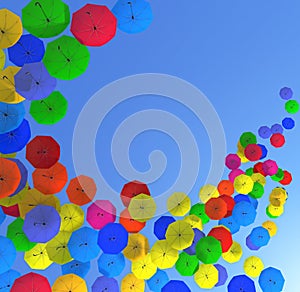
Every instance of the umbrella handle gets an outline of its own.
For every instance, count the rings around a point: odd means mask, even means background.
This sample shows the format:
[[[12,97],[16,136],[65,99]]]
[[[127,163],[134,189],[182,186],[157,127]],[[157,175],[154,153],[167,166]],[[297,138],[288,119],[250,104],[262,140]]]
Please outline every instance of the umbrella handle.
[[[129,1],[127,3],[130,7],[131,13],[131,17],[133,21],[135,17],[134,16],[133,10],[132,3],[133,2]]]
[[[47,16],[41,4],[39,4],[41,3],[37,1],[36,3],[35,1],[35,6],[39,6],[42,12],[45,17],[47,22],[48,22],[49,24],[50,20]]]

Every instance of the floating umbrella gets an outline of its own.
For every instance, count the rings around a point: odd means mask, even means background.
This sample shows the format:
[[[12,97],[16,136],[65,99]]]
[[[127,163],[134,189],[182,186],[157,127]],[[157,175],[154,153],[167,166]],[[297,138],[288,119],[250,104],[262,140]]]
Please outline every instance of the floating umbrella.
[[[0,70],[2,70],[5,64],[6,58],[6,56],[3,50],[1,48],[0,50]]]
[[[0,210],[0,225],[3,223],[6,217],[5,213],[3,211],[1,207]]]
[[[3,236],[0,236],[0,274],[7,272],[12,266],[14,264],[16,257],[16,249],[13,243],[10,239]]]
[[[282,134],[284,130],[281,124],[275,123],[277,124],[273,124],[271,127],[271,131],[274,135],[274,133],[278,133]]]
[[[259,285],[263,292],[279,292],[283,290],[285,280],[280,270],[277,269],[273,267],[268,267],[262,271],[259,277]]]
[[[234,241],[233,242],[233,243],[228,251],[222,254],[222,258],[227,262],[230,263],[234,263],[238,262],[241,258],[243,253],[241,245],[238,242]]]
[[[45,51],[43,41],[34,36],[30,34],[25,34],[27,35],[22,35],[15,45],[9,48],[8,51],[9,60],[17,66],[22,67],[24,64],[29,63],[33,63],[42,61]]]
[[[231,171],[228,176],[229,180],[233,183],[234,183],[235,178],[242,174],[246,174],[245,173],[243,170],[239,169],[235,169]]]
[[[128,207],[128,210],[132,218],[136,220],[141,222],[145,222],[151,219],[155,215],[156,209],[156,205],[155,201],[151,196],[144,194],[140,194],[132,198]]]
[[[150,290],[156,292],[161,292],[162,287],[168,283],[169,281],[169,280],[168,276],[166,272],[161,270],[157,270],[157,271],[148,281],[147,279],[147,284]]]
[[[85,72],[88,66],[90,58],[90,54],[87,48],[79,42],[74,38],[69,36],[63,35],[57,39],[49,43],[48,43],[43,61],[48,71],[53,77],[64,80],[70,80],[75,78],[79,76]]]
[[[15,158],[17,153],[4,154],[0,152],[0,157],[3,158]]]
[[[259,136],[264,139],[269,139],[272,134],[272,133],[271,129],[267,126],[261,126],[258,131]]]
[[[253,228],[249,236],[252,243],[256,246],[260,248],[260,247],[265,246],[269,243],[270,237],[268,230],[261,226]]]
[[[84,279],[74,274],[67,274],[62,276],[58,277],[52,286],[52,292],[88,292],[88,289],[86,283]]]
[[[143,0],[133,0],[131,1],[119,0],[115,5],[112,10],[117,18],[118,22],[118,27],[120,30],[130,34],[142,32],[148,28],[152,22],[153,18],[152,11],[151,7],[149,3]]]
[[[239,194],[235,196],[234,199],[236,203],[236,204],[242,201],[244,202],[244,201],[251,204],[255,209],[257,209],[258,203],[257,199],[254,198],[248,195],[245,195]],[[245,205],[244,207],[246,207]]]
[[[202,238],[198,241],[198,242],[196,246],[196,254],[199,260],[205,264],[210,264],[215,263],[218,261],[222,254],[222,249],[220,241],[215,238],[211,236],[207,236]]]
[[[89,271],[91,266],[89,261],[84,263],[74,260],[72,261],[67,263],[61,266],[63,275],[68,274],[75,274],[82,278],[86,278],[85,277]]]
[[[112,278],[109,278],[105,276],[100,276],[102,277],[98,277],[94,282],[92,286],[92,292],[107,291],[113,291],[111,292],[117,291],[115,292],[119,291],[119,286],[118,281]]]
[[[232,170],[235,169],[239,168],[241,164],[241,160],[239,156],[236,154],[228,154],[225,159],[225,164],[227,167],[228,168]]]
[[[17,271],[11,269],[6,272],[1,274],[0,277],[0,288],[2,292],[10,292],[11,290],[11,288],[15,280],[21,276],[21,274]]]
[[[13,217],[19,217],[20,215],[19,211],[18,204],[15,205],[7,207],[1,206],[2,209],[5,214]]]
[[[151,278],[156,272],[157,271],[157,267],[152,261],[151,256],[149,253],[141,260],[132,262],[132,264],[131,268],[132,272],[138,279],[147,280]]]
[[[293,97],[293,93],[292,89],[287,87],[283,87],[282,89],[281,87],[279,94],[282,99],[287,100],[288,100]]]
[[[131,200],[131,199],[137,195],[141,194],[145,194],[150,196],[150,192],[147,185],[145,183],[135,180],[125,184],[122,189],[120,195],[122,201],[124,205],[124,206],[128,207]]]
[[[230,230],[231,234],[233,234],[237,233],[240,229],[240,224],[232,217],[234,216],[230,216],[225,218],[224,218],[219,221],[218,224],[224,226]]]
[[[167,238],[165,236],[165,235],[169,225],[174,222],[176,221],[173,217],[169,216],[161,216],[160,218],[155,221],[154,226],[154,233],[156,237],[160,240]]]
[[[266,184],[266,177],[264,176],[260,173],[253,173],[252,172],[251,177],[255,184],[255,182],[257,182],[263,186],[267,185]]]
[[[46,277],[43,276],[39,274],[32,272],[30,272],[16,279],[11,289],[11,292],[21,292],[19,291],[27,292],[40,291],[38,290],[45,292],[52,292],[51,287]]]
[[[244,174],[240,174],[242,175],[237,176],[234,181],[234,187],[237,193],[243,194],[247,194],[252,191],[254,183],[252,179],[248,176]]]
[[[221,198],[219,197],[217,198],[212,198],[208,200],[205,204],[205,212],[210,219],[215,220],[219,220],[225,217],[227,213],[227,205],[225,201]]]
[[[61,225],[60,229],[61,231],[65,231],[72,232],[78,229],[83,225],[84,221],[84,211],[78,206],[74,204],[64,204],[61,208],[60,214],[61,218]]]
[[[278,171],[278,166],[276,162],[276,161],[269,159],[265,161],[264,161],[262,166],[263,168],[263,170],[266,174],[271,176],[276,174]]]
[[[254,281],[247,276],[245,275],[236,275],[238,276],[234,276],[230,281],[227,287],[228,291],[229,292],[234,292],[238,291],[245,292],[256,292]]]
[[[180,280],[170,280],[161,290],[161,292],[169,292],[173,291],[173,292],[177,291],[184,292],[191,292],[190,288],[188,287],[186,283]]]
[[[190,226],[194,229],[197,228],[195,229],[203,230],[203,226],[202,221],[200,218],[195,215],[191,214],[193,215],[189,215],[183,218],[183,222],[184,221],[191,225]]]
[[[239,225],[243,226],[247,226],[253,223],[256,217],[256,211],[252,204],[248,202],[244,201],[241,201],[236,204],[232,212],[232,215],[235,220]]]
[[[239,141],[241,145],[241,146],[245,148],[247,145],[251,144],[255,144],[257,143],[257,139],[255,135],[251,132],[244,132],[240,137]]]
[[[129,212],[127,208],[120,213],[119,222],[119,223],[123,225],[123,226],[127,231],[129,233],[137,233],[143,229],[145,227],[146,223],[147,222],[140,222],[135,220],[131,217]]]
[[[11,161],[15,162],[17,165],[20,171],[21,175],[21,179],[19,184],[16,190],[12,195],[11,193],[11,197],[15,196],[25,189],[28,184],[27,185],[28,176],[28,172],[25,166],[19,159],[9,158],[7,158]]]
[[[292,174],[286,170],[282,171],[284,172],[284,176],[282,180],[278,181],[281,183],[279,184],[285,185],[289,185],[292,181]]]
[[[283,147],[285,143],[285,138],[282,134],[278,133],[274,134],[273,134],[270,139],[270,142],[273,147],[278,148]]]
[[[199,197],[201,201],[201,202],[205,204],[209,199],[213,198],[217,198],[219,195],[218,189],[214,185],[208,184],[207,184],[200,189],[199,193]]]
[[[131,274],[128,274],[122,279],[121,284],[121,291],[124,292],[144,292],[145,288],[145,281],[141,279],[138,279],[134,274],[130,273]]]
[[[245,156],[248,160],[253,162],[254,161],[260,160],[263,154],[262,149],[259,145],[255,144],[248,144],[245,148]]]
[[[116,277],[120,275],[124,269],[125,265],[125,259],[123,254],[122,253],[116,254],[107,254],[103,253],[99,258],[97,262],[98,264],[98,269],[100,273],[107,277],[111,278]]]
[[[216,285],[214,286],[217,287],[221,286],[225,284],[228,278],[228,276],[227,271],[225,267],[219,264],[216,264],[214,265],[218,271],[218,281]]]
[[[218,271],[216,267],[214,265],[210,264],[201,264],[199,267],[198,271],[195,273],[194,278],[199,287],[203,289],[211,289],[217,284],[218,280]]]
[[[285,128],[283,129],[289,130],[293,129],[295,126],[295,122],[292,118],[288,117],[284,118],[282,121],[282,126]]]
[[[184,216],[190,211],[191,205],[191,201],[189,197],[184,193],[180,192],[175,192],[168,198],[167,203],[167,207],[169,212],[174,216]]]
[[[224,195],[231,196],[234,192],[234,188],[233,183],[229,180],[221,180],[218,185],[217,188],[220,195]]]
[[[25,29],[33,35],[43,38],[47,38],[54,37],[58,35],[64,31],[68,25],[70,21],[70,14],[69,7],[65,3],[60,0],[38,0],[40,1],[31,0],[22,10],[22,18],[23,24]]]
[[[180,275],[185,276],[192,276],[195,274],[199,267],[199,261],[196,255],[190,255],[184,252],[181,252],[178,259],[176,262],[176,269],[179,273]]]
[[[189,214],[191,215],[195,215],[201,219],[203,225],[209,222],[210,220],[210,219],[205,212],[205,204],[198,203],[192,206]]]
[[[215,238],[220,241],[222,249],[222,253],[227,252],[233,243],[232,238],[231,232],[226,228],[222,226],[219,226],[212,228],[208,234],[207,235],[207,236],[211,236]]]
[[[260,249],[260,248],[256,246],[251,242],[249,234],[246,238],[246,245],[250,250],[254,250],[256,251]]]
[[[140,234],[130,234],[128,238],[128,242],[126,247],[123,251],[124,256],[128,259],[132,261],[140,260],[144,258],[148,253],[150,249],[149,243],[147,238],[144,235]]]
[[[198,242],[201,238],[205,237],[205,234],[201,231],[198,229],[193,229],[194,233],[194,236],[192,244],[188,248],[184,249],[184,253],[185,252],[190,255],[195,255],[196,253],[196,246]]]
[[[272,205],[268,205],[266,209],[266,211],[267,215],[271,218],[276,218],[280,216],[284,213],[284,206],[282,205],[283,206],[279,206],[277,207]]]
[[[262,197],[264,193],[264,189],[263,185],[259,184],[261,183],[255,182],[254,183],[253,188],[251,192],[249,193],[249,197],[250,196],[255,199],[260,198]]]
[[[277,231],[277,226],[275,222],[271,221],[267,220],[269,221],[266,221],[262,223],[262,227],[266,228],[268,230],[270,237],[272,237],[276,235]]]
[[[9,104],[1,102],[0,103],[0,134],[6,133],[11,131],[17,128],[22,122],[24,118],[25,114],[25,108],[23,104],[24,103],[14,104]]]
[[[300,107],[298,102],[295,100],[290,100],[285,103],[285,109],[288,113],[292,114],[296,114],[299,110]]]
[[[27,183],[23,189],[20,192],[16,193],[16,192],[11,196],[1,199],[0,200],[0,205],[6,207],[10,207],[19,203],[22,201],[25,195],[25,194],[29,188]],[[22,181],[22,178],[21,177],[21,181],[19,185],[19,187]]]
[[[220,197],[226,204],[227,212],[223,218],[228,217],[232,215],[232,211],[235,205],[236,204],[234,200],[231,196],[225,195],[221,195]]]
[[[276,207],[280,207],[280,206],[284,205],[288,197],[287,193],[283,188],[275,187],[271,192],[269,196],[269,200],[270,204]]]
[[[46,248],[46,244],[44,243],[38,243],[30,250],[25,252],[24,257],[25,262],[26,262],[31,269],[40,270],[44,270],[48,268],[53,262],[49,257]]]
[[[116,32],[117,24],[117,20],[113,13],[104,5],[87,4],[77,11],[72,14],[71,30],[72,33],[81,44],[88,46],[101,46],[105,44],[111,40],[115,36]]]
[[[268,150],[265,145],[260,144],[256,144],[261,148],[262,152],[262,156],[260,157],[260,161],[261,160],[267,157],[268,153]]]
[[[255,278],[258,277],[264,268],[264,265],[262,261],[259,257],[253,256],[249,256],[244,262],[243,268],[247,276]]]

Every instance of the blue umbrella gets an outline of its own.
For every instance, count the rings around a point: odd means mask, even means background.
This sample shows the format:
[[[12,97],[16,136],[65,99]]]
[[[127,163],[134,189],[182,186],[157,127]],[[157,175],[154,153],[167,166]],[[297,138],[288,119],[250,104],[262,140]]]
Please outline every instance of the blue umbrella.
[[[125,228],[121,224],[117,223],[109,223],[103,227],[99,232],[98,240],[98,244],[104,253],[111,254],[117,254],[121,252],[127,245],[128,241],[128,233]]]
[[[122,272],[125,266],[125,258],[123,254],[122,253],[116,254],[107,254],[103,253],[99,258],[97,262],[98,264],[98,268],[99,272],[105,276],[110,278],[119,276]]]
[[[245,275],[237,275],[232,278],[227,287],[228,288],[228,292],[256,292],[254,281],[247,276]]]
[[[95,230],[91,228],[87,227],[83,227],[73,232],[68,243],[69,252],[74,259],[79,261],[82,262],[86,262],[90,261],[98,256],[100,249],[98,245],[97,244],[97,238],[98,232]]]
[[[259,277],[259,284],[263,292],[281,292],[283,289],[285,280],[280,270],[277,269],[272,267],[268,267],[262,271]]]
[[[18,159],[12,158],[8,158],[8,160],[10,160],[16,163],[20,171],[21,175],[21,180],[18,187],[16,191],[11,195],[9,196],[13,196],[17,194],[22,190],[24,189],[27,183],[28,177],[28,171],[24,164]]]
[[[89,271],[91,266],[89,261],[84,263],[75,260],[72,261],[67,263],[61,266],[63,275],[68,274],[75,274],[81,277],[81,278],[85,278],[85,277]]]
[[[0,210],[0,225],[3,223],[6,217],[6,215],[3,211],[1,207]]]
[[[237,233],[240,229],[240,224],[238,223],[237,222],[232,216],[228,216],[230,217],[223,218],[220,220],[219,221],[218,225],[223,225],[229,229],[232,234],[233,234]]]
[[[228,274],[226,268],[223,266],[219,264],[216,264],[214,265],[218,271],[219,275],[219,278],[217,284],[215,285],[216,287],[221,286],[225,284],[228,278]]]
[[[269,243],[270,237],[270,235],[267,229],[261,226],[255,228],[253,228],[249,236],[250,241],[256,246],[259,247],[265,246]]]
[[[0,291],[3,292],[10,292],[11,290],[11,288],[15,280],[21,276],[21,275],[18,271],[12,270],[8,270],[7,272],[0,274]]]
[[[280,97],[285,100],[288,100],[292,98],[293,97],[293,93],[292,89],[287,87],[283,87],[280,91]]]
[[[119,0],[115,5],[112,10],[117,19],[118,23],[118,27],[120,30],[130,34],[142,32],[148,28],[152,22],[153,18],[152,10],[150,4],[143,0],[133,0],[129,1],[127,0]]]
[[[0,236],[0,274],[7,272],[12,266],[14,264],[16,257],[16,253],[17,255],[16,249],[13,243],[10,239],[3,236]]]
[[[232,215],[236,222],[242,226],[247,226],[251,224],[255,221],[256,213],[256,211],[254,207],[251,203],[244,201],[240,201],[242,202],[238,202],[234,207],[232,211]]]
[[[170,280],[166,285],[162,287],[161,292],[191,292],[190,288],[188,287],[186,283],[180,280]]]
[[[9,60],[16,65],[16,66],[21,67],[26,63],[31,63],[38,62],[42,61],[45,51],[43,41],[36,37],[30,34],[25,34],[27,35],[22,35],[16,44],[8,49],[8,52]]]
[[[288,117],[284,118],[282,121],[282,125],[286,130],[290,130],[294,128],[295,126],[295,122],[292,118]]]
[[[255,251],[260,249],[260,247],[255,246],[252,242],[249,235],[246,237],[246,246],[251,250],[255,250]]]
[[[273,124],[271,127],[271,130],[272,134],[278,133],[282,134],[284,130],[281,124],[275,123],[277,124]]]
[[[96,279],[92,286],[92,292],[119,292],[119,286],[117,280],[113,279],[115,278],[110,278],[103,276],[101,276]]]
[[[45,243],[52,239],[52,238],[56,236],[59,231],[61,222],[61,218],[59,214],[54,207],[45,205],[38,205],[26,214],[23,227],[23,231],[28,238],[32,242]]]
[[[14,77],[16,90],[20,95],[29,100],[37,100],[45,98],[49,96],[54,90],[56,86],[56,79],[49,74],[46,68],[42,62],[34,63],[25,64],[22,68]]]
[[[18,128],[4,134],[0,134],[0,152],[4,154],[7,154],[21,151],[26,145],[30,139],[31,135],[30,127],[28,121],[24,119]]]
[[[148,280],[146,281],[148,286],[150,290],[156,292],[160,292],[163,287],[169,282],[169,278],[166,272],[158,269],[156,273]]]
[[[192,243],[191,246],[190,246],[183,251],[190,255],[195,255],[196,253],[196,246],[198,242],[201,238],[205,237],[205,234],[201,231],[198,229],[193,229],[194,233],[194,238]]]
[[[19,127],[23,120],[25,115],[25,108],[23,102],[16,104],[9,104],[1,102],[0,103],[0,134],[6,133],[11,131]]]
[[[171,223],[175,222],[175,220],[173,217],[169,216],[161,216],[160,218],[155,221],[154,226],[154,233],[156,237],[160,240],[166,239],[165,236],[166,231],[168,227]]]
[[[267,126],[261,126],[258,131],[259,136],[264,139],[267,139],[271,137],[272,133],[271,129]]]
[[[256,144],[261,148],[262,152],[262,157],[261,155],[260,160],[264,159],[264,157],[265,159],[268,153],[268,151],[265,145],[260,144]]]

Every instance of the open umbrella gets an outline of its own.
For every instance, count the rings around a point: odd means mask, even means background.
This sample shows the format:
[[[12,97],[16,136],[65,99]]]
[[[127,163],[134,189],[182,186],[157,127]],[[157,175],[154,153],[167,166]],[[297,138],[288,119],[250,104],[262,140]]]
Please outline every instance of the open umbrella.
[[[221,198],[219,197],[217,198],[212,198],[208,200],[205,204],[205,212],[210,219],[215,220],[219,220],[225,217],[227,213],[227,205],[225,201]]]
[[[218,281],[216,285],[214,286],[217,287],[221,286],[225,284],[228,278],[228,274],[226,268],[223,266],[219,264],[216,264],[214,265],[218,271]]]
[[[288,100],[293,97],[293,92],[291,88],[287,87],[283,87],[282,89],[281,87],[279,94],[282,99],[287,100]]]
[[[203,289],[211,289],[217,284],[218,280],[218,271],[216,267],[214,265],[210,264],[201,264],[199,267],[198,271],[195,273],[194,278],[199,287]]]
[[[222,253],[222,257],[226,262],[230,263],[234,263],[238,262],[241,258],[243,253],[241,245],[238,242],[234,241],[233,242],[233,243],[228,251],[224,253]]]
[[[220,195],[224,195],[231,196],[234,192],[234,188],[233,183],[229,180],[221,180],[218,185],[217,188]]]
[[[25,114],[25,108],[23,103],[15,104],[9,104],[1,102],[0,103],[0,134],[6,133],[11,131],[17,128],[22,122],[24,118]]]
[[[172,223],[176,221],[173,217],[169,216],[161,216],[160,218],[155,221],[154,226],[154,233],[156,237],[160,240],[167,238],[165,236],[168,226]]]
[[[255,135],[251,132],[244,132],[240,137],[239,141],[241,145],[241,146],[245,148],[247,145],[251,144],[255,144],[257,143],[257,139]]]
[[[184,221],[190,224],[190,225],[193,229],[197,228],[195,229],[203,230],[203,226],[202,221],[198,216],[191,214],[193,215],[189,215],[183,218],[183,222]]]
[[[236,204],[232,212],[232,215],[235,220],[239,225],[243,226],[247,226],[253,223],[256,217],[256,211],[252,204],[248,202],[244,201],[241,201]]]
[[[263,154],[262,149],[259,145],[255,144],[248,144],[245,148],[245,156],[248,160],[253,162],[254,161],[260,160]]]
[[[281,181],[284,177],[284,173],[282,169],[280,168],[278,168],[278,170],[276,174],[271,176],[271,178],[272,180],[277,182]]]
[[[6,56],[3,50],[1,48],[0,50],[0,70],[2,70],[5,64],[6,58]]]
[[[271,218],[276,218],[280,216],[284,213],[284,207],[283,205],[276,207],[278,206],[274,206],[270,204],[270,205],[267,206],[266,210],[266,214]]]
[[[5,214],[13,217],[19,217],[20,215],[18,205],[17,203],[16,205],[14,205],[7,207],[1,206],[2,209]]]
[[[199,229],[195,229],[194,227],[193,232],[194,230],[194,236],[192,244],[187,248],[183,251],[190,255],[195,255],[196,253],[196,246],[199,240],[203,237],[205,237],[205,234],[201,231]]]
[[[260,248],[260,247],[265,246],[269,243],[270,237],[268,230],[261,226],[260,226],[253,228],[249,236],[252,243],[256,246]]]
[[[145,222],[151,219],[155,215],[156,209],[156,205],[155,201],[151,196],[144,194],[140,194],[132,198],[128,207],[128,210],[132,218],[136,220],[141,222]]]
[[[161,270],[157,270],[157,271],[148,281],[147,279],[147,284],[150,290],[156,292],[161,292],[162,287],[166,284],[169,280],[168,276],[166,272]]]
[[[282,188],[278,187],[275,187],[271,192],[269,196],[269,200],[270,204],[276,207],[280,207],[280,206],[284,205],[288,197],[286,190]]]
[[[285,109],[288,113],[292,114],[296,114],[299,110],[299,105],[298,101],[294,100],[290,100],[285,103]]]
[[[0,286],[1,292],[10,292],[11,290],[11,288],[15,280],[21,276],[21,274],[17,271],[11,269],[6,272],[1,274],[0,277]]]
[[[228,217],[232,215],[232,211],[236,203],[235,202],[233,197],[226,195],[221,195],[220,198],[224,201],[225,201],[227,208],[227,212],[224,217],[224,218]]]
[[[271,129],[267,126],[261,126],[258,131],[259,136],[264,139],[266,139],[271,138],[269,137],[273,134],[272,133]]]
[[[31,0],[22,10],[22,19],[24,27],[27,31],[34,35],[38,37],[44,38],[48,38],[56,36],[63,32],[68,25],[70,21],[70,14],[69,7],[65,3],[60,0],[38,0],[40,1]]]
[[[236,192],[242,194],[247,194],[252,191],[254,183],[251,177],[248,176],[244,174],[240,174],[242,175],[237,176],[234,181],[234,187]]]
[[[157,267],[152,261],[150,253],[148,253],[144,258],[138,261],[131,262],[133,263],[132,264],[131,269],[133,274],[139,279],[147,280],[151,278],[156,272],[157,271]]]
[[[120,213],[119,221],[120,225],[121,223],[125,229],[126,229],[128,233],[137,233],[143,229],[145,227],[146,223],[147,222],[140,222],[136,220],[135,220],[131,217],[129,212],[127,208]]]
[[[191,206],[191,202],[190,198],[184,193],[182,192],[175,192],[168,198],[167,203],[167,207],[169,212],[174,216],[185,216],[190,210]]]
[[[220,241],[222,249],[222,253],[227,252],[231,246],[233,242],[231,232],[226,228],[222,226],[217,226],[213,228],[212,228],[208,234],[207,235],[207,236],[211,236],[215,238]]]
[[[207,236],[202,238],[198,241],[198,242],[196,246],[196,254],[199,260],[205,264],[212,264],[217,262],[221,256],[222,254],[222,249],[220,241],[215,238],[211,236]]]
[[[16,257],[16,249],[13,243],[10,239],[3,236],[0,236],[0,274],[7,272],[12,266],[14,264]]]
[[[125,259],[123,254],[122,253],[116,254],[108,254],[102,253],[97,262],[98,264],[98,268],[99,272],[105,276],[110,278],[119,276],[122,272],[124,270],[125,264]]]
[[[284,129],[289,130],[293,129],[295,127],[295,123],[294,119],[290,118],[291,117],[287,117],[282,120],[282,125]],[[1,69],[1,65],[0,67]]]
[[[52,286],[52,292],[88,292],[88,289],[86,283],[84,279],[74,274],[67,274],[57,278]]]
[[[273,267],[268,267],[262,271],[259,277],[259,285],[263,292],[279,292],[283,290],[285,280],[280,270],[277,269]]]
[[[79,76],[85,72],[88,66],[90,58],[90,54],[87,48],[74,38],[69,36],[63,35],[57,39],[47,44],[46,51],[44,56],[43,61],[48,71],[53,77],[64,80],[70,80],[75,78]]]
[[[213,185],[209,184],[202,186],[199,192],[199,197],[201,201],[201,202],[205,204],[209,199],[213,198],[217,198],[219,195],[218,188]]]
[[[234,276],[230,281],[227,287],[228,291],[229,292],[234,292],[238,291],[245,292],[256,292],[254,281],[247,276],[245,275],[236,275],[238,276]]]
[[[218,224],[224,226],[230,230],[231,234],[233,234],[237,233],[240,229],[240,224],[232,217],[234,216],[230,216],[219,220]]]
[[[147,255],[150,249],[149,243],[147,237],[139,233],[135,234],[130,234],[128,238],[128,243],[126,247],[123,251],[124,256],[128,259],[132,261],[134,261],[142,259]]]
[[[0,210],[0,225],[3,223],[6,217],[6,215],[3,211],[1,207]]]
[[[235,169],[239,168],[241,164],[241,160],[239,156],[236,154],[228,154],[225,159],[225,164],[227,167],[228,168],[232,170]]]
[[[72,232],[78,229],[83,225],[84,221],[84,211],[78,206],[74,204],[64,204],[61,208],[60,214],[61,218],[61,224],[60,229],[61,231],[65,231]]]
[[[269,159],[265,161],[264,161],[262,166],[263,170],[266,174],[271,176],[276,174],[278,171],[278,166],[276,162],[276,161]]]
[[[283,171],[284,175],[283,179],[279,181],[281,183],[279,184],[285,185],[289,185],[292,181],[292,174],[286,170]]]
[[[16,279],[10,291],[13,292],[21,292],[19,291],[27,292],[40,291],[38,290],[45,292],[52,292],[51,287],[46,277],[43,276],[39,274],[32,272],[30,272]]]
[[[273,133],[270,139],[270,142],[273,147],[278,148],[283,147],[285,143],[285,139],[284,135],[283,135],[279,133],[275,133],[274,135]]]
[[[83,278],[85,278],[85,277],[89,271],[91,266],[89,261],[84,263],[74,260],[72,261],[67,263],[61,266],[63,275],[68,274],[75,274]]]
[[[260,248],[254,245],[251,240],[249,234],[246,238],[246,246],[251,250],[255,250],[255,251],[260,249]]]
[[[178,259],[176,262],[176,269],[179,273],[180,275],[185,276],[191,276],[195,274],[199,267],[199,261],[196,255],[190,255],[184,252],[181,252]]]
[[[205,212],[205,204],[197,203],[191,207],[191,209],[189,213],[191,215],[195,215],[201,219],[203,225],[209,222],[210,220],[210,219]]]
[[[25,262],[26,262],[31,269],[40,270],[44,270],[48,268],[53,262],[49,257],[46,248],[46,244],[44,243],[38,243],[30,250],[25,252],[24,257]]]
[[[243,268],[247,276],[255,278],[256,277],[258,277],[264,268],[264,265],[262,261],[259,257],[253,256],[251,256],[246,259],[245,259],[244,263]]]
[[[229,180],[233,183],[234,183],[236,177],[237,177],[242,174],[246,174],[245,173],[243,170],[239,169],[235,169],[231,171],[228,175]]]
[[[109,278],[105,276],[99,276],[94,282],[92,286],[92,292],[107,291],[115,292],[119,291],[119,286],[118,281],[112,278]]]
[[[269,220],[267,221],[266,221],[262,223],[262,227],[263,227],[268,230],[270,237],[272,237],[276,235],[277,231],[277,226],[275,222]]]
[[[124,205],[124,206],[128,207],[131,200],[131,199],[137,195],[141,194],[145,194],[150,196],[150,192],[147,185],[145,183],[135,180],[125,184],[122,189],[120,195],[120,197]]]
[[[264,189],[263,185],[259,184],[261,183],[255,182],[254,183],[253,188],[251,192],[248,195],[255,199],[260,198],[262,197],[264,193]]]
[[[263,186],[267,185],[266,184],[266,177],[260,173],[253,173],[252,172],[251,177],[255,184],[255,182],[256,182],[262,185]]]
[[[134,274],[130,273],[131,274],[128,274],[122,279],[121,284],[121,291],[124,292],[144,292],[145,290],[145,281],[142,279],[138,279]]]
[[[161,292],[169,292],[173,291],[173,292],[177,291],[184,292],[191,292],[190,288],[187,285],[184,281],[178,280],[170,280],[161,290]]]

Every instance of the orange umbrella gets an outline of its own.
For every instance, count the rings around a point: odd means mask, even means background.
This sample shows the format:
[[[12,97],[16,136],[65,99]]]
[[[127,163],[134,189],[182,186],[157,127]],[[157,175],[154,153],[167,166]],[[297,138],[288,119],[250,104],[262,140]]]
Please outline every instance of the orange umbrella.
[[[129,212],[127,208],[123,210],[120,215],[119,223],[123,225],[123,226],[127,231],[129,233],[137,233],[143,229],[145,227],[146,223],[147,222],[140,222],[135,220],[131,217]]]
[[[234,192],[234,188],[233,183],[229,180],[224,180],[220,181],[217,187],[218,191],[219,191],[220,195],[226,195],[231,196]]]
[[[93,179],[90,177],[84,175],[80,175],[80,176],[73,178],[70,182],[68,186],[66,191],[70,202],[80,206],[82,206],[92,201],[95,196],[97,191],[97,187]]]
[[[227,205],[225,201],[221,198],[219,197],[217,198],[212,198],[207,201],[205,205],[205,212],[209,218],[215,220],[219,220],[225,217],[227,213]]]
[[[15,192],[17,189],[21,180],[21,174],[18,165],[14,162],[10,160],[4,158],[0,158],[0,199],[3,198],[7,197]]]
[[[36,169],[33,173],[32,175],[34,187],[35,188],[41,192],[48,195],[57,193],[61,191],[67,182],[68,180],[67,171],[65,167],[60,163],[58,162],[51,167],[47,169]]]

